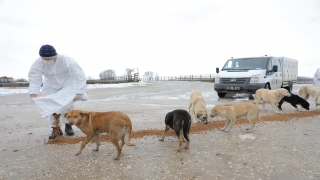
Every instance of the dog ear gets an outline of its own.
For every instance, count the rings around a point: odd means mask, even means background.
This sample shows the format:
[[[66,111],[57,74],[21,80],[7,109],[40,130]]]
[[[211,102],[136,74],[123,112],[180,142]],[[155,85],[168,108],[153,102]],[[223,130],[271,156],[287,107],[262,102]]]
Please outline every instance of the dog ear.
[[[69,113],[65,113],[64,116],[66,118],[67,118],[67,114]]]
[[[89,114],[89,112],[85,111],[81,111],[80,114],[82,117]]]

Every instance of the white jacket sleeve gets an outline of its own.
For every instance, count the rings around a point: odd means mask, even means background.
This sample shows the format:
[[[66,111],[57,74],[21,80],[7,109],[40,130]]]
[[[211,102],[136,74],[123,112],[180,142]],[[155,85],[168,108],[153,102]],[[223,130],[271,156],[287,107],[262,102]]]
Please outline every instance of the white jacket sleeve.
[[[318,79],[320,79],[320,68],[318,68],[315,74],[315,77]]]
[[[38,58],[32,65],[30,69],[28,74],[29,82],[29,93],[32,94],[39,94],[40,92],[41,85],[43,81],[43,69],[41,64]]]
[[[74,61],[73,63],[69,64],[69,68],[70,78],[74,79],[76,80],[77,94],[83,94],[85,93],[86,85],[86,77],[84,72],[80,66]]]

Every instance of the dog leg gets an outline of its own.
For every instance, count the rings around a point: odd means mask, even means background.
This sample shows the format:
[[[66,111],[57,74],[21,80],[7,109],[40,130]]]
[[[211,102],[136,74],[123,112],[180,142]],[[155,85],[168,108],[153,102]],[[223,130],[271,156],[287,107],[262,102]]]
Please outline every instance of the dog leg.
[[[189,141],[186,142],[186,144],[185,149],[189,149],[190,139],[190,138],[189,134],[187,134]]]
[[[123,147],[125,143],[124,142],[124,137],[126,136],[122,136],[121,138],[121,142],[120,147],[122,148]]]
[[[225,126],[221,129],[219,130],[223,131],[228,127],[230,123],[230,119],[227,119],[226,122]]]
[[[296,104],[292,103],[290,104],[294,107],[295,107],[295,108],[298,112],[299,110]]]
[[[230,117],[229,124],[226,129],[225,132],[229,132],[229,131],[235,122],[236,122],[236,118],[234,117],[232,117],[231,119]]]
[[[98,151],[99,150],[100,142],[100,133],[98,133],[95,135],[96,139],[96,149],[93,149],[93,151]]]
[[[265,106],[265,102],[263,100],[262,104],[264,112],[265,110],[266,112]]]
[[[183,138],[183,130],[180,130],[179,135],[178,139],[179,137],[179,145],[178,149],[175,150],[179,152],[180,152],[182,148]]]
[[[120,158],[121,154],[121,150],[122,150],[120,146],[118,141],[119,141],[115,136],[117,135],[113,134],[110,133],[110,140],[115,147],[116,147],[117,151],[117,155],[114,159],[114,160],[118,160]]]
[[[189,111],[193,125],[194,124],[199,122],[197,121],[193,106],[192,106]]]
[[[255,123],[253,123],[252,119],[254,118],[250,117],[247,117],[248,120],[250,125],[250,126],[251,127],[246,129],[248,133],[251,133],[255,125]]]
[[[271,103],[273,109],[275,113],[279,113],[279,111],[277,109],[277,103]]]
[[[95,135],[87,135],[84,141],[82,141],[79,151],[74,155],[78,155],[81,154],[82,151],[87,144],[91,141],[94,136]]]
[[[282,110],[282,108],[281,107],[284,101],[284,98],[283,100],[282,98],[278,104],[278,109]]]
[[[165,128],[165,129],[160,139],[158,140],[160,141],[164,141],[165,136],[170,128],[167,124]]]

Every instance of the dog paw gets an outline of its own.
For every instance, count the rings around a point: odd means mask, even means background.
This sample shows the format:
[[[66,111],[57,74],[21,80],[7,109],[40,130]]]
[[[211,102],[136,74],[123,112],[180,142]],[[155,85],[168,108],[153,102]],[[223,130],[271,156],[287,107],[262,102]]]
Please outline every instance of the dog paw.
[[[163,141],[165,140],[160,138],[159,141]]]
[[[81,154],[82,153],[76,153],[75,155],[77,156]]]
[[[92,151],[98,151],[100,149],[92,149]]]
[[[116,157],[112,160],[119,160],[119,157]]]
[[[182,150],[180,149],[176,149],[177,152],[180,152]]]

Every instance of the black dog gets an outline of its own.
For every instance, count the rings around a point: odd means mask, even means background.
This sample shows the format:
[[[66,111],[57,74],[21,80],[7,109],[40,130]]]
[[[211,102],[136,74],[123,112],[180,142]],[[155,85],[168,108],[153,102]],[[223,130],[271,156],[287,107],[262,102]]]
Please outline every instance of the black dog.
[[[282,98],[278,104],[278,108],[281,110],[282,110],[281,106],[283,103],[285,101],[289,103],[298,110],[297,104],[299,104],[304,108],[307,110],[309,110],[309,108],[310,104],[304,99],[297,95],[291,93],[291,97],[286,97],[286,96]]]
[[[178,109],[168,113],[167,114],[165,118],[165,122],[166,126],[161,138],[158,140],[163,141],[165,137],[165,136],[170,128],[174,130],[175,134],[178,136],[179,140],[179,146],[177,150],[176,151],[180,152],[182,148],[182,144],[184,137],[187,141],[186,144],[185,149],[188,149],[189,147],[190,139],[189,135],[191,124],[191,117],[189,113],[186,110]]]

